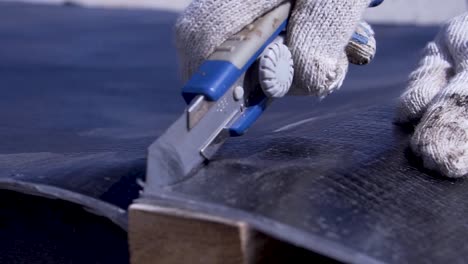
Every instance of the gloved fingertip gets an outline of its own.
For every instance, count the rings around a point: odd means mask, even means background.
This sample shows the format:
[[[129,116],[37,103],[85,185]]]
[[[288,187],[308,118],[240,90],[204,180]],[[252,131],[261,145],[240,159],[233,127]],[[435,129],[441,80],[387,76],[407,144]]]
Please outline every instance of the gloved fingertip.
[[[372,61],[375,56],[376,50],[376,45],[375,34],[371,26],[365,21],[361,21],[358,26],[350,41],[346,47],[346,53],[348,57],[349,62],[353,64],[360,65],[364,65],[368,64]]]
[[[396,124],[404,125],[411,124],[417,124],[420,120],[424,112],[425,108],[419,107],[417,106],[421,105],[414,101],[414,96],[410,96],[408,92],[403,94],[400,98],[396,108],[394,120]]]
[[[464,109],[456,106],[451,106],[449,101],[431,107],[426,114],[416,129],[411,141],[411,147],[414,153],[418,155],[422,160],[425,168],[436,171],[449,178],[460,178],[468,175],[468,133],[465,128],[468,126],[468,120],[464,115]]]

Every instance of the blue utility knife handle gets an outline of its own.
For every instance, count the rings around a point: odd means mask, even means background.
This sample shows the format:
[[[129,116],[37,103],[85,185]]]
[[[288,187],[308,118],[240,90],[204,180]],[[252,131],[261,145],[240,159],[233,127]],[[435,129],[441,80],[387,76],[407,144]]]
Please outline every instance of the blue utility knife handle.
[[[215,49],[214,53],[206,60],[202,64],[183,88],[183,97],[188,104],[198,95],[203,95],[207,100],[216,101],[224,95],[231,87],[251,66],[257,59],[265,49],[280,33],[286,29],[291,4],[288,2],[280,6],[248,26]]]
[[[379,5],[385,1],[383,0],[372,0],[369,6],[370,7],[375,7]]]
[[[286,28],[291,4],[286,2],[257,21],[243,29],[243,30],[229,39],[219,47],[215,51],[200,67],[183,88],[183,96],[188,105],[197,95],[203,95],[208,101],[216,101],[223,96],[236,81],[250,68],[267,46],[271,44]],[[253,125],[262,114],[268,106],[269,100],[265,95],[260,95],[264,98],[256,98],[256,103],[250,105],[234,123],[229,130],[231,136],[241,136]],[[268,28],[265,24],[274,26],[274,31],[266,37],[256,31],[256,28]],[[367,43],[365,36],[354,34],[352,37],[354,41],[361,43]],[[369,7],[374,7],[379,5],[385,0],[372,0]],[[262,38],[260,44],[258,38]],[[257,44],[253,40],[257,38]],[[279,25],[277,21],[282,22]]]
[[[259,102],[248,107],[236,121],[232,125],[229,129],[229,133],[231,137],[238,137],[244,135],[251,126],[256,122],[266,109],[271,100],[264,95],[256,99]]]

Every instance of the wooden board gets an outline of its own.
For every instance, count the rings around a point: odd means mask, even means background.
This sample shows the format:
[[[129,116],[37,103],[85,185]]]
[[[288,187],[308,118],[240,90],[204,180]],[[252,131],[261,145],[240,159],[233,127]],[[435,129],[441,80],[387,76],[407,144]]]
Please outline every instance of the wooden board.
[[[172,206],[164,206],[156,205],[147,201],[138,201],[129,208],[129,241],[132,263],[140,264],[153,263],[186,263],[215,264],[219,263],[234,264],[269,264],[294,262],[295,263],[337,263],[334,260],[279,240],[251,228],[250,224],[240,221],[234,221],[234,219],[225,219],[188,210],[176,209]]]

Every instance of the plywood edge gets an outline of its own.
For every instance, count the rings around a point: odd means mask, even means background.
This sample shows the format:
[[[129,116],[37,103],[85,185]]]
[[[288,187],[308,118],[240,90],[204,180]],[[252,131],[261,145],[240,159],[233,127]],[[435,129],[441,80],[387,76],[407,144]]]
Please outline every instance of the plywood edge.
[[[129,210],[129,243],[131,255],[131,260],[133,264],[156,263],[240,263],[246,263],[248,238],[250,233],[249,229],[245,223],[230,220],[189,211],[159,206],[151,204],[138,203],[132,205]]]

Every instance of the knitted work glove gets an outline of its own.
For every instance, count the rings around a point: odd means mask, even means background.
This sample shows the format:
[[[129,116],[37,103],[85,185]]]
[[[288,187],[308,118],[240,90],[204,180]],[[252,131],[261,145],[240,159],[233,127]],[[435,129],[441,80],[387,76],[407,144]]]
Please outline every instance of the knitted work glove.
[[[412,150],[422,158],[426,168],[438,171],[448,177],[462,177],[468,174],[468,31],[468,13],[454,19],[444,26],[434,41],[428,44],[425,50],[424,58],[421,60],[419,68],[411,74],[409,86],[402,96],[397,109],[397,121],[401,123],[419,123],[416,128],[411,143]]]
[[[363,24],[358,28],[363,12],[369,4],[371,0],[297,0],[289,22],[287,43],[293,56],[295,72],[294,83],[289,94],[298,95],[310,95],[325,96],[341,86],[348,69],[348,56],[352,63],[362,64],[368,62],[373,56],[375,52],[375,42],[372,31],[368,25]],[[186,81],[191,75],[212,52],[229,37],[236,33],[259,17],[285,1],[283,0],[194,0],[177,21],[176,28],[177,46],[182,65],[183,76]],[[346,55],[345,49],[353,33],[357,28],[371,34],[369,45],[349,45]]]

